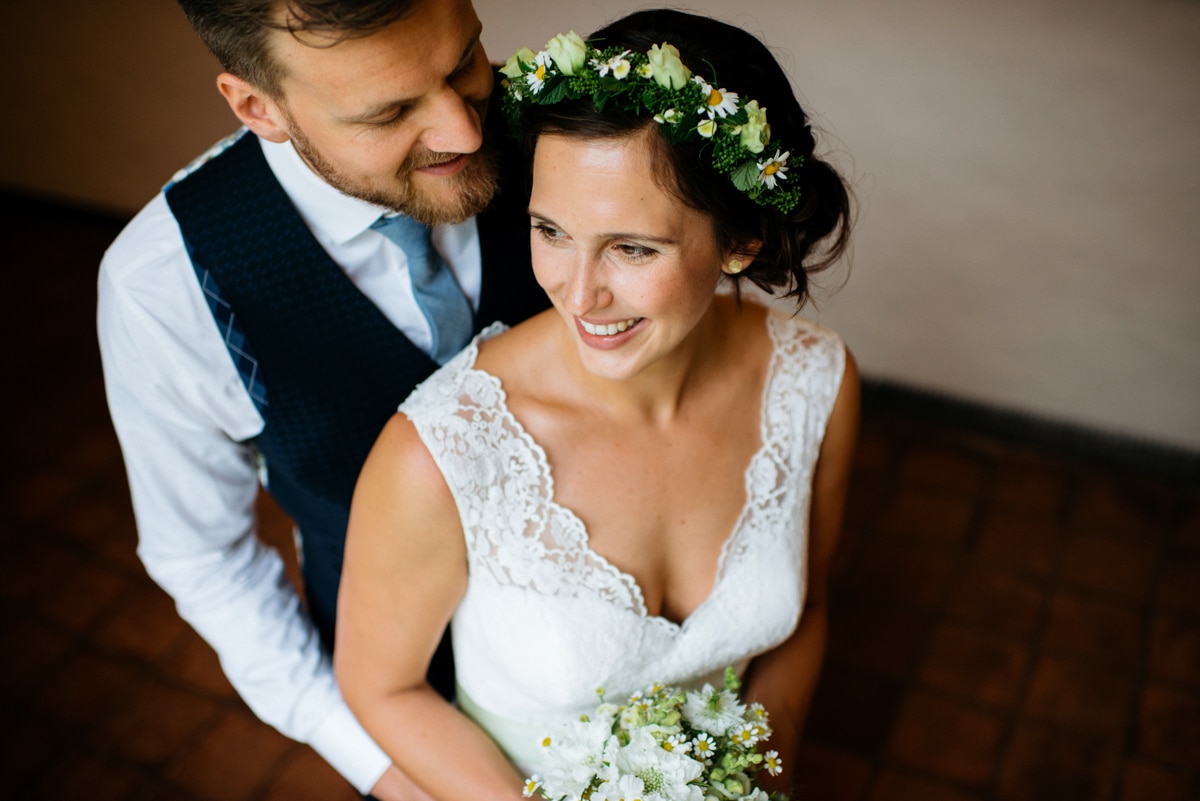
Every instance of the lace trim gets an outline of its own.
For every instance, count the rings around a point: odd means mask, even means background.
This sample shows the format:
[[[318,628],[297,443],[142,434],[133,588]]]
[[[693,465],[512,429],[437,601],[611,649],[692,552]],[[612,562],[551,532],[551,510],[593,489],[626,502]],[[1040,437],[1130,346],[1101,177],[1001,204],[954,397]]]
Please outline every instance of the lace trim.
[[[671,630],[682,628],[719,595],[724,577],[754,543],[795,536],[796,503],[803,503],[805,520],[812,473],[827,417],[841,382],[841,345],[834,335],[810,323],[771,312],[767,320],[773,351],[762,393],[760,417],[760,445],[743,473],[746,501],[719,556],[712,592],[682,624],[648,614],[637,580],[591,550],[585,525],[575,513],[555,501],[553,476],[546,453],[509,411],[505,392],[498,377],[474,368],[479,342],[506,330],[496,323],[422,386],[399,407],[413,422],[443,472],[461,513],[472,573],[485,572],[500,584],[527,588],[543,594],[574,596],[587,592]],[[796,437],[801,436],[801,453],[795,453]]]

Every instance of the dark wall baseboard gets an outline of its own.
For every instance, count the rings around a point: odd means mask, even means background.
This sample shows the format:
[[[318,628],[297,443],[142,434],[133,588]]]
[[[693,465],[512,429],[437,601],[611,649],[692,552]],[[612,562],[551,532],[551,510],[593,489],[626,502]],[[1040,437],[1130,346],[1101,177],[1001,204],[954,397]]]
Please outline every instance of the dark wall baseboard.
[[[1053,450],[1066,456],[1090,460],[1108,467],[1149,474],[1161,479],[1200,487],[1200,452],[1104,431],[1077,424],[1043,418],[1036,415],[905,386],[894,382],[863,377],[862,389],[864,414],[893,414],[958,427],[991,437]]]

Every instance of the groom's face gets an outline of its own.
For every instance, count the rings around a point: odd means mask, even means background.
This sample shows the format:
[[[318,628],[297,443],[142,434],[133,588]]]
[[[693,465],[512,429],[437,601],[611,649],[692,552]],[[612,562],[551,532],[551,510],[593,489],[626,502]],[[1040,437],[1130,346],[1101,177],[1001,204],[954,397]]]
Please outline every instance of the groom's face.
[[[469,0],[421,0],[409,15],[374,34],[332,42],[302,34],[300,39],[285,31],[271,33],[272,56],[282,68],[282,96],[275,101],[284,126],[298,152],[315,172],[343,192],[411,215],[430,224],[459,221],[481,211],[495,191],[494,168],[484,146],[482,124],[494,77],[480,39],[481,25]]]

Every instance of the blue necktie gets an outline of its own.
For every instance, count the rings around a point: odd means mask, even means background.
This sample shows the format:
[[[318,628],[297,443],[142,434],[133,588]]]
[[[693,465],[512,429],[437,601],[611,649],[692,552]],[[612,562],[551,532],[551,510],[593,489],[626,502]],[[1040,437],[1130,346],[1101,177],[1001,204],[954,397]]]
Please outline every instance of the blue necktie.
[[[431,357],[439,364],[443,364],[460,351],[469,342],[473,332],[473,315],[469,302],[450,271],[431,243],[431,228],[404,215],[383,216],[371,226],[398,245],[406,254],[411,283],[416,301],[429,324],[432,335]]]

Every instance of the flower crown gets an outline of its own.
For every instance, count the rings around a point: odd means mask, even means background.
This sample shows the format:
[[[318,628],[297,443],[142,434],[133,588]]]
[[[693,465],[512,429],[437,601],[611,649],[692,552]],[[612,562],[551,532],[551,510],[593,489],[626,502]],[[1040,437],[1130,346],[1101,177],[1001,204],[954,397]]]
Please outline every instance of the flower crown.
[[[554,37],[540,53],[523,48],[510,57],[500,72],[505,76],[503,106],[512,130],[521,130],[524,105],[546,105],[591,96],[598,112],[611,104],[623,110],[652,115],[670,143],[675,144],[703,139],[710,141],[712,166],[719,172],[728,175],[735,187],[757,203],[788,214],[800,201],[800,189],[787,184],[788,168],[803,165],[803,156],[791,159],[789,152],[776,146],[774,156],[766,156],[771,138],[765,110],[754,100],[742,100],[737,93],[716,88],[682,63],[677,49],[672,44],[653,45],[647,54],[614,47],[595,49],[573,32]]]

